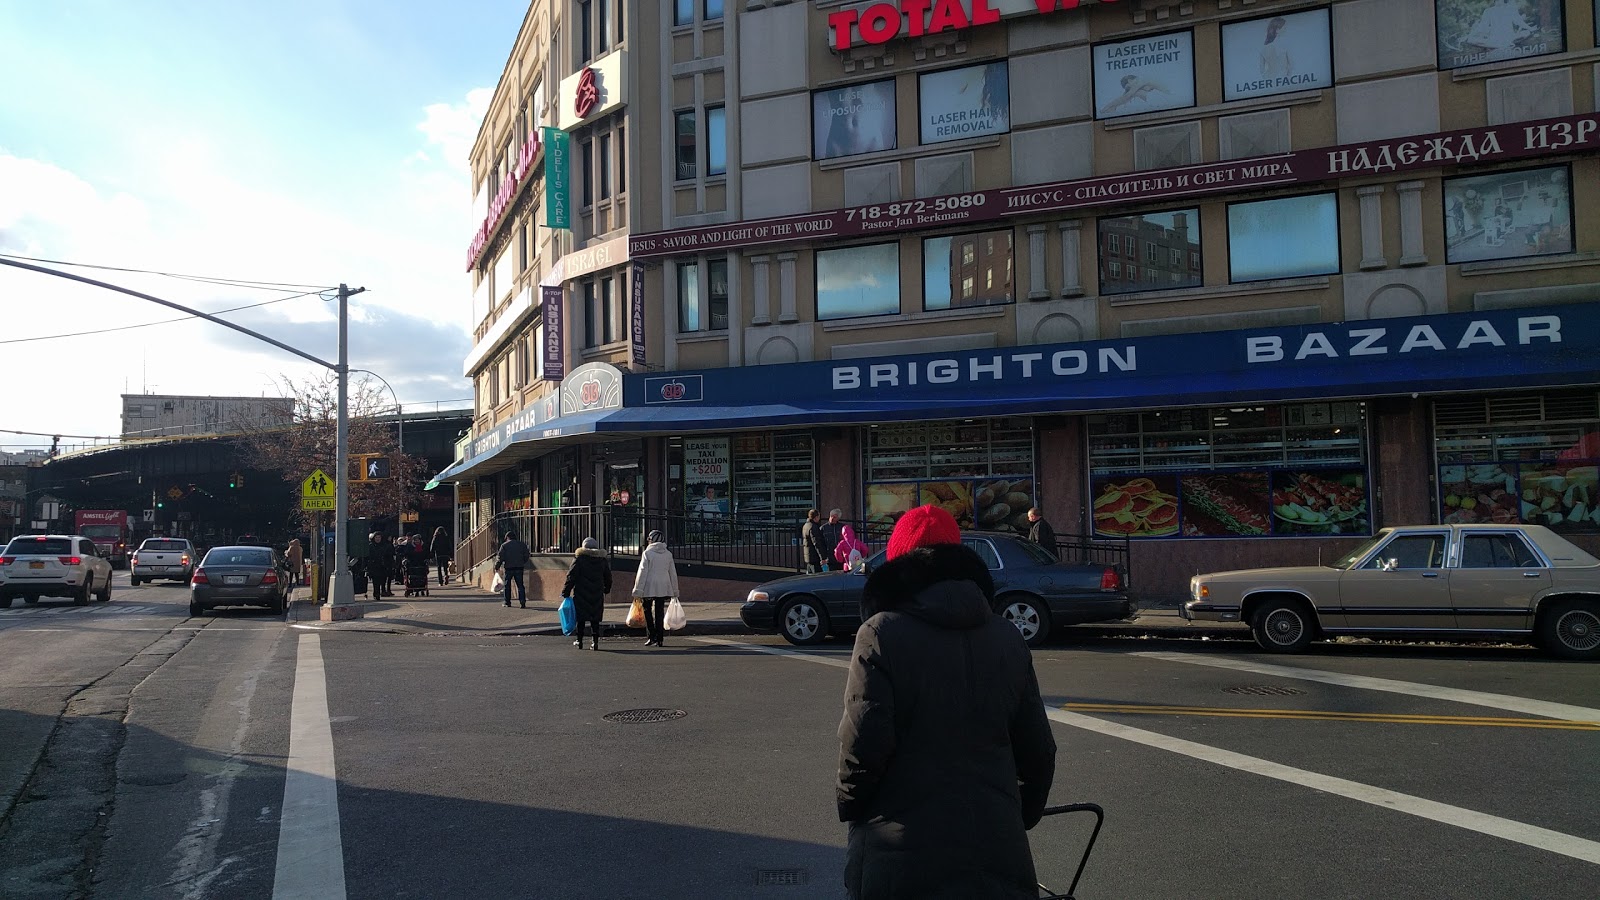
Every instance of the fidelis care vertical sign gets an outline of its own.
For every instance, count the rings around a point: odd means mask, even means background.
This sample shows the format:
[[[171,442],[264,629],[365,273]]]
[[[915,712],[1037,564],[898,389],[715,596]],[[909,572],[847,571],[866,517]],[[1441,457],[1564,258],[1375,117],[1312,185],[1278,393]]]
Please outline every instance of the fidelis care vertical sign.
[[[545,148],[546,179],[544,208],[545,212],[545,224],[548,228],[571,229],[570,135],[562,129],[546,126],[542,129]]]

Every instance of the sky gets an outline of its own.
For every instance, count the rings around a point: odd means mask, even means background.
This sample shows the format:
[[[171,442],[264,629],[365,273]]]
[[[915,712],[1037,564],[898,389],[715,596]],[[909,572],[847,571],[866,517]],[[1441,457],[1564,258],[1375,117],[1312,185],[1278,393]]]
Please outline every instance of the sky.
[[[0,255],[301,286],[263,291],[170,277],[46,264],[212,313],[344,283],[367,290],[350,301],[350,365],[381,374],[409,410],[470,407],[471,385],[461,374],[471,335],[471,288],[463,265],[473,229],[467,155],[526,10],[526,0],[280,0],[269,3],[220,3],[197,0],[0,0]],[[51,439],[6,432],[115,437],[124,393],[271,397],[318,374],[316,365],[204,319],[88,334],[177,318],[182,314],[142,299],[0,265],[0,430],[0,450],[49,445]],[[224,317],[328,361],[337,360],[337,305],[314,294],[228,314]],[[63,447],[91,442],[63,436]]]

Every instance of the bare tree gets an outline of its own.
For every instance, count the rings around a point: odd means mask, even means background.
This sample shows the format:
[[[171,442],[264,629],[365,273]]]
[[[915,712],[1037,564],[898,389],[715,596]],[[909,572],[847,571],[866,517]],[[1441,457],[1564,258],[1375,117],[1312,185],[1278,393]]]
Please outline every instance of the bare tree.
[[[282,375],[278,383],[285,397],[293,401],[293,414],[288,426],[263,427],[258,423],[236,423],[244,437],[240,444],[249,467],[278,473],[284,482],[284,498],[294,511],[298,523],[309,530],[317,523],[319,512],[299,509],[300,483],[316,469],[336,476],[337,400],[337,377],[331,372],[298,381]],[[398,411],[381,388],[365,377],[352,379],[349,386],[349,455],[354,468],[358,454],[381,454],[390,460],[390,478],[348,482],[349,514],[352,518],[398,517],[401,513],[415,509],[420,499],[420,486],[428,475],[426,459],[406,455],[399,449],[393,417]]]

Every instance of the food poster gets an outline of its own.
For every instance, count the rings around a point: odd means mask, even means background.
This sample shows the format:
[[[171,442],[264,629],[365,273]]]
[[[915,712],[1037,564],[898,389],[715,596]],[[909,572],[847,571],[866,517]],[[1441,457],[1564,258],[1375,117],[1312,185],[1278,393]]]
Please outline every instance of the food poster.
[[[1371,531],[1364,472],[1357,470],[1324,470],[1311,472],[1280,471],[1272,473],[1272,498],[1273,530],[1276,535],[1312,535],[1367,534]]]
[[[951,514],[960,528],[966,530],[974,527],[973,491],[971,481],[936,481],[922,482],[919,487],[919,504],[938,506]]]
[[[1031,526],[1027,519],[1027,510],[1035,504],[1032,478],[992,478],[977,480],[974,484],[973,502],[975,511],[975,527],[982,530],[1014,531],[1025,535]]]
[[[1096,535],[1115,537],[1162,537],[1177,534],[1179,530],[1178,478],[1171,475],[1149,476],[1114,476],[1098,478],[1093,483],[1093,528]]]
[[[1553,462],[1524,463],[1519,466],[1520,484],[1520,514],[1524,524],[1543,525],[1562,533],[1591,533],[1600,531],[1600,469],[1593,461],[1563,461]]]
[[[1230,473],[1186,475],[1180,479],[1182,534],[1186,536],[1208,537],[1221,536],[1265,536],[1271,531],[1271,506],[1269,502],[1269,478],[1266,472],[1237,472]]]
[[[1517,465],[1485,464],[1441,465],[1439,472],[1439,491],[1442,508],[1440,521],[1444,524],[1511,524],[1520,522],[1518,478]]]
[[[914,483],[870,483],[865,486],[866,498],[865,507],[868,521],[892,526],[901,515],[920,504],[918,485]]]

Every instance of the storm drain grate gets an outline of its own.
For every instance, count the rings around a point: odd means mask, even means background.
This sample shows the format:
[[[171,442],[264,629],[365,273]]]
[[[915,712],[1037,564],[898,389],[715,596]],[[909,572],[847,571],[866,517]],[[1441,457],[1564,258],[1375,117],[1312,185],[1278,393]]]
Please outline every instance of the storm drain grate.
[[[807,884],[809,880],[808,871],[804,869],[766,869],[756,871],[756,886],[798,886]]]
[[[1241,695],[1264,696],[1287,696],[1304,694],[1303,690],[1285,686],[1263,685],[1248,685],[1222,689],[1228,693]]]
[[[678,719],[687,716],[686,711],[679,709],[655,708],[644,708],[615,712],[602,716],[607,721],[625,724],[641,724],[665,722]]]

